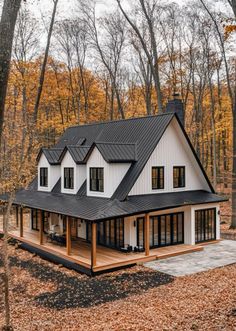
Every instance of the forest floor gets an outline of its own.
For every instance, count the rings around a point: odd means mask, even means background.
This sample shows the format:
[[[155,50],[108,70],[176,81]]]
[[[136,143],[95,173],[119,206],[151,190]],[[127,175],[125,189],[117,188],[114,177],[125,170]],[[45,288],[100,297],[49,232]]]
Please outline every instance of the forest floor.
[[[46,261],[28,252],[10,245],[10,257],[11,273],[10,292],[12,322],[14,330],[27,331],[39,330],[44,331],[74,330],[78,331],[123,330],[181,330],[236,330],[236,264],[192,275],[177,278],[139,266],[91,278]],[[0,298],[0,329],[3,322],[3,298]],[[0,264],[0,273],[4,272]]]

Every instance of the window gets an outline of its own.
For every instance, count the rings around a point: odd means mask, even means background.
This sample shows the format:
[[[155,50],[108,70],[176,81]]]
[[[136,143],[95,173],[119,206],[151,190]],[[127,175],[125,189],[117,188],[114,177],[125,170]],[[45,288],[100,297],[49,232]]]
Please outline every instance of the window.
[[[90,168],[90,191],[93,191],[104,192],[104,169],[102,168]]]
[[[67,189],[73,189],[74,187],[74,168],[64,168],[64,188]]]
[[[99,222],[97,225],[97,240],[98,244],[105,246],[119,249],[120,247],[124,247],[124,219],[122,218],[116,218],[118,219],[113,219],[105,221]],[[91,224],[87,223],[87,241],[91,242]]]
[[[206,209],[200,210],[195,211],[195,242],[197,243],[216,239],[216,211],[215,207],[210,209]]]
[[[48,168],[40,168],[40,186],[43,187],[47,187],[48,185]]]
[[[177,166],[173,168],[173,186],[174,188],[185,187],[185,167],[183,166]]]
[[[38,210],[36,209],[32,209],[31,216],[31,226],[33,230],[39,230],[38,214]]]
[[[152,167],[152,189],[164,189],[164,167]]]

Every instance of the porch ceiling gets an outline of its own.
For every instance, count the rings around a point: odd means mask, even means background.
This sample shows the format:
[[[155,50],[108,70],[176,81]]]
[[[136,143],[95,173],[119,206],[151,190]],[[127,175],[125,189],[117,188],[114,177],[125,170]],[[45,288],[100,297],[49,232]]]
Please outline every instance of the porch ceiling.
[[[169,193],[163,193],[147,195],[131,196],[124,201],[120,201],[116,199],[112,200],[113,199],[91,197],[74,195],[43,192],[28,190],[22,190],[17,193],[13,204],[38,209],[83,219],[90,221],[99,221],[116,217],[121,217],[161,210],[174,208],[183,206],[200,204],[215,203],[225,201],[227,201],[227,199],[216,194],[200,190],[194,191],[188,191]],[[0,196],[0,200],[7,200],[6,196]]]

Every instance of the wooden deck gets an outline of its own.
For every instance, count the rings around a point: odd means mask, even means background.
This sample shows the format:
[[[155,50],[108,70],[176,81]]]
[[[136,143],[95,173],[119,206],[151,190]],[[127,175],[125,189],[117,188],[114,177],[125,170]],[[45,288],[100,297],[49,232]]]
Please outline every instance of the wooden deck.
[[[203,250],[203,246],[194,246],[182,244],[182,245],[171,246],[153,249],[150,250],[149,256],[145,256],[145,253],[124,253],[103,246],[97,245],[97,253],[96,266],[92,268],[94,273],[113,269],[129,265],[151,261],[157,259],[161,259],[191,252]],[[82,239],[72,239],[72,245],[71,254],[67,256],[66,248],[50,242],[47,239],[45,235],[44,236],[42,245],[39,244],[39,232],[24,227],[23,233],[23,237],[20,237],[19,229],[14,228],[10,230],[10,236],[43,252],[52,254],[57,257],[79,265],[91,271],[91,245]],[[0,221],[0,233],[3,232]]]

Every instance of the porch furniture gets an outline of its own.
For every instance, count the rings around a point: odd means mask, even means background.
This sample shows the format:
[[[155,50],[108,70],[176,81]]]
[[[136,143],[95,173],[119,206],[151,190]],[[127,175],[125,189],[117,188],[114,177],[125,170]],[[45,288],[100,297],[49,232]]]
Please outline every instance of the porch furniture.
[[[144,247],[142,246],[135,246],[134,248],[134,252],[144,252]]]
[[[128,253],[132,252],[133,248],[132,246],[128,244],[129,245],[124,246],[126,247],[122,247],[121,246],[120,251],[124,253]]]
[[[62,246],[65,246],[66,244],[66,236],[64,235],[59,235],[61,234],[51,232],[51,233],[48,234],[48,238],[51,242],[56,243]]]

